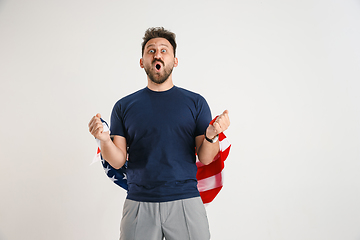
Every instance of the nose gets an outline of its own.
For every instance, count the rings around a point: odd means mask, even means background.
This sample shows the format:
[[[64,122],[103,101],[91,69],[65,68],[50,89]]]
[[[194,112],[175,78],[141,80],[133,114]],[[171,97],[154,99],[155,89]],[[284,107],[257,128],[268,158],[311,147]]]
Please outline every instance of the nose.
[[[154,55],[154,58],[157,59],[162,59],[161,52],[160,50],[157,50]]]

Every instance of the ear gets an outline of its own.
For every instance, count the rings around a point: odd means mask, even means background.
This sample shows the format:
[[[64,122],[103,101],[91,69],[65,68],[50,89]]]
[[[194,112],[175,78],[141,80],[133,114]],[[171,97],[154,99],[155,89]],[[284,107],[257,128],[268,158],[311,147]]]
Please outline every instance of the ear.
[[[144,68],[143,61],[142,57],[140,60],[140,67],[143,68]]]
[[[178,65],[178,58],[174,58],[174,67],[177,67]]]

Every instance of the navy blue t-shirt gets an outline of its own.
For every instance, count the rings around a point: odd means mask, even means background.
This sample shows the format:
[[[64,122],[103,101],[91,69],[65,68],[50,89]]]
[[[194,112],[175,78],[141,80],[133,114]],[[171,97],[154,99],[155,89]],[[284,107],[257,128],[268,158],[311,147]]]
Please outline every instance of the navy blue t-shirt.
[[[119,100],[115,105],[112,112],[110,130],[112,135],[118,135],[126,138],[128,150],[128,165],[127,172],[128,194],[127,198],[136,201],[156,202],[171,201],[199,196],[196,177],[197,171],[195,153],[195,137],[204,134],[211,120],[211,112],[205,99],[200,95],[175,86],[168,90],[161,92],[156,92],[146,88],[142,89]]]

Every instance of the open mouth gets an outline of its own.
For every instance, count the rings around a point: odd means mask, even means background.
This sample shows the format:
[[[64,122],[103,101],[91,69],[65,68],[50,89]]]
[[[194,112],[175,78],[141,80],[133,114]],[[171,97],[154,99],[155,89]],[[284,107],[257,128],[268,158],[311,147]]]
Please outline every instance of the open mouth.
[[[155,65],[155,67],[158,71],[159,70],[161,69],[161,65],[159,63]]]

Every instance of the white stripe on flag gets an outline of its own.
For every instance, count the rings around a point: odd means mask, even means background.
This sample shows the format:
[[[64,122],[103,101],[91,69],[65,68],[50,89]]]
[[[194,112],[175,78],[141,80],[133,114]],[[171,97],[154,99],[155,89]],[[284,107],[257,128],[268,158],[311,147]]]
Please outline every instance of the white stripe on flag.
[[[228,148],[230,147],[230,143],[226,137],[225,140],[224,138],[221,142],[220,140],[220,151],[224,151]]]
[[[219,173],[213,176],[200,180],[198,180],[198,189],[201,193],[202,192],[213,189],[219,187],[220,187],[223,185],[222,182],[222,172]]]
[[[92,163],[89,165],[91,165],[100,161],[101,161],[100,153],[97,153],[94,157]]]

